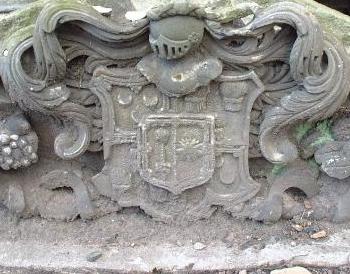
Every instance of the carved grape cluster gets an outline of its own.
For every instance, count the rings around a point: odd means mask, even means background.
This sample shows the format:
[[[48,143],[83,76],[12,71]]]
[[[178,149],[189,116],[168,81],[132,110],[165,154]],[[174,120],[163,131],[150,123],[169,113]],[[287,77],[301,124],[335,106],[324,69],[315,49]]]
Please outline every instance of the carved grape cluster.
[[[38,145],[38,138],[35,132],[31,128],[29,124],[26,120],[23,115],[13,115],[0,122],[0,167],[4,170],[16,169],[22,167],[27,167],[34,163],[38,161],[37,149]]]

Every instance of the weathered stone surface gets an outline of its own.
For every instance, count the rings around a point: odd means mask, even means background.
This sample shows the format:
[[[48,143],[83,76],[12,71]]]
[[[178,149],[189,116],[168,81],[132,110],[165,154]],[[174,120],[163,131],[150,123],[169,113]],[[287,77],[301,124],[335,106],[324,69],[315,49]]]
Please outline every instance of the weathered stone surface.
[[[271,274],[310,274],[312,273],[305,268],[301,267],[290,267],[292,268],[287,268],[275,270],[271,271]]]
[[[50,144],[41,148],[44,161],[52,156],[52,151],[68,164],[61,162],[54,168],[38,163],[39,175],[26,176],[30,182],[26,188],[23,181],[17,188],[8,181],[11,197],[22,188],[24,202],[13,198],[14,213],[26,215],[35,213],[42,217],[69,220],[79,217],[89,219],[127,207],[139,207],[154,218],[167,222],[179,222],[207,218],[219,207],[233,215],[275,222],[282,216],[297,214],[300,207],[284,199],[284,192],[292,188],[302,190],[311,198],[318,193],[317,170],[312,163],[313,156],[327,175],[342,179],[346,178],[346,145],[337,145],[338,150],[327,151],[345,135],[346,120],[334,125],[334,139],[330,130],[331,117],[341,110],[349,92],[350,59],[338,41],[323,35],[322,26],[304,7],[294,3],[264,2],[250,3],[222,1],[205,5],[195,2],[169,3],[152,8],[152,1],[132,2],[142,15],[130,22],[124,16],[131,3],[124,2],[121,10],[105,2],[105,7],[72,1],[38,1],[1,18],[1,50],[5,61],[0,71],[2,82],[2,106],[13,104],[14,110],[4,110],[0,135],[3,171],[28,166],[37,161],[38,140],[28,121],[33,117],[32,122],[40,138]],[[249,158],[262,156],[276,165],[267,185],[251,177],[249,167]],[[35,112],[41,117],[56,117],[48,130],[36,121]],[[87,166],[76,159],[85,154]],[[309,3],[308,9],[317,9],[319,4]],[[42,194],[35,199],[28,189]],[[316,14],[332,14],[324,8]],[[333,165],[336,156],[344,161]],[[87,152],[103,155],[103,160]],[[262,189],[269,189],[267,197]],[[17,113],[26,112],[27,117]],[[258,202],[265,197],[265,203]]]
[[[87,261],[90,262],[95,262],[100,258],[102,257],[102,253],[99,251],[95,251],[90,253],[86,256]]]
[[[330,176],[335,178],[342,179],[346,178],[350,176],[350,151],[349,142],[343,142],[335,141],[325,144],[323,147],[316,151],[315,156],[315,160],[321,165],[321,169]]]
[[[155,245],[151,243],[145,246],[126,247],[110,246],[103,251],[103,257],[93,263],[86,261],[86,256],[91,250],[91,246],[60,244],[53,246],[36,242],[1,242],[0,250],[3,255],[0,259],[0,268],[2,272],[16,273],[12,268],[22,269],[23,273],[35,271],[34,273],[52,273],[53,269],[58,273],[62,272],[71,273],[87,273],[91,272],[120,273],[151,272],[157,269],[166,272],[183,272],[190,273],[201,272],[218,273],[222,271],[232,272],[244,268],[249,273],[269,273],[274,269],[281,269],[280,263],[289,262],[294,265],[307,265],[307,269],[320,272],[324,272],[338,265],[337,270],[348,271],[346,266],[349,244],[340,238],[349,236],[344,232],[335,235],[333,239],[326,242],[320,242],[316,245],[312,246],[302,243],[293,248],[289,243],[272,243],[262,250],[251,248],[242,252],[237,246],[229,248],[223,246],[220,242],[212,243],[211,247],[200,251],[194,250],[192,245],[185,245],[181,247],[170,244],[159,244]],[[265,267],[268,262],[269,267]]]
[[[347,231],[332,235],[340,226],[330,222],[348,222],[350,218],[349,136],[348,97],[350,91],[349,18],[312,1],[298,0],[287,2],[274,0],[240,1],[168,1],[48,0],[21,6],[25,1],[0,1],[0,60],[0,192],[2,237],[0,266],[76,271],[117,271],[196,271],[232,269],[255,269],[266,266],[313,264],[320,267],[348,263]],[[304,273],[302,268],[275,270],[273,273]],[[278,222],[281,218],[288,219],[270,227],[250,219],[269,223]],[[12,260],[16,250],[20,250],[18,259]],[[255,274],[269,270],[254,270]]]
[[[281,218],[283,211],[283,196],[284,192],[290,189],[297,189],[302,191],[310,198],[318,194],[320,185],[318,185],[317,180],[319,173],[316,167],[304,161],[300,161],[293,164],[281,167],[281,171],[277,174],[272,174],[269,179],[270,185],[269,193],[267,198],[259,209],[254,217],[257,220],[267,222],[275,222]],[[296,208],[295,204],[288,210],[290,211]],[[285,201],[285,207],[288,211],[287,203]]]

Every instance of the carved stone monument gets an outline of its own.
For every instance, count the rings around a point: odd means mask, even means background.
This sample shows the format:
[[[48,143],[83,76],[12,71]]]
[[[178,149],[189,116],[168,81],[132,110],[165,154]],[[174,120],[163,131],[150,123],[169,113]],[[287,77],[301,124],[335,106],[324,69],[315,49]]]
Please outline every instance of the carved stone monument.
[[[315,208],[315,218],[336,221],[350,221],[350,191],[336,194],[336,186],[328,186],[328,191],[317,181],[321,172],[340,180],[350,177],[350,126],[348,102],[350,87],[350,59],[341,43],[328,32],[324,32],[317,19],[301,5],[291,2],[277,3],[264,8],[254,3],[237,4],[225,9],[218,5],[202,5],[189,1],[173,1],[150,8],[147,12],[138,11],[128,12],[125,18],[111,18],[110,11],[73,0],[35,2],[1,18],[0,36],[0,201],[14,214],[21,217],[39,216],[56,220],[92,219],[129,207],[138,207],[154,219],[167,223],[193,221],[210,217],[219,207],[235,217],[267,222],[276,222],[284,215],[294,215],[284,204],[283,195],[291,189],[302,191],[310,200]],[[252,167],[266,173],[266,162],[273,164],[272,172],[264,179],[251,172]],[[255,165],[258,158],[264,159],[265,165]],[[338,195],[337,203],[328,197]],[[325,202],[330,206],[326,211],[322,206]]]

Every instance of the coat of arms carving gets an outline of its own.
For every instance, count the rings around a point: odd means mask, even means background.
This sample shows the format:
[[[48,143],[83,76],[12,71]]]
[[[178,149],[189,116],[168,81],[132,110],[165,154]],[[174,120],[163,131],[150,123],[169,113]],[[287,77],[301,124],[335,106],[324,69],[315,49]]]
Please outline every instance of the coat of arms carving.
[[[93,174],[86,175],[82,172],[54,171],[43,177],[38,190],[47,193],[64,185],[72,188],[76,205],[68,217],[39,206],[40,215],[70,220],[78,215],[88,219],[108,212],[102,201],[106,199],[113,204],[114,211],[124,207],[139,207],[154,218],[164,221],[191,220],[208,217],[219,207],[233,215],[273,222],[281,217],[283,192],[290,188],[299,188],[310,197],[316,196],[320,188],[317,184],[318,168],[314,169],[309,160],[314,157],[328,175],[340,172],[327,162],[330,149],[321,147],[324,143],[313,143],[311,152],[302,149],[305,134],[295,136],[290,133],[304,121],[313,125],[334,115],[345,104],[349,91],[350,60],[344,49],[336,40],[324,35],[317,20],[299,5],[294,3],[275,4],[265,9],[253,3],[233,6],[231,14],[189,2],[175,2],[154,7],[135,21],[115,20],[89,6],[73,1],[49,1],[45,4],[27,7],[38,15],[29,32],[4,39],[0,45],[1,55],[0,74],[6,97],[15,109],[0,122],[0,165],[3,170],[16,169],[29,166],[38,161],[38,137],[23,113],[38,112],[47,117],[54,117],[62,127],[53,144],[56,155],[67,161],[74,161],[88,151],[102,156],[103,167]],[[289,179],[274,178],[268,188],[251,176],[249,159],[263,157],[273,164],[287,167]],[[350,213],[339,207],[336,219],[350,219]],[[304,183],[292,176],[306,173],[307,179]],[[260,204],[258,197],[266,196]]]
[[[142,178],[153,185],[166,189],[175,194],[179,194],[187,189],[195,187],[207,182],[212,177],[215,165],[214,161],[214,117],[207,115],[188,115],[166,114],[164,115],[155,115],[146,117],[141,123],[140,128],[139,142],[140,172]]]

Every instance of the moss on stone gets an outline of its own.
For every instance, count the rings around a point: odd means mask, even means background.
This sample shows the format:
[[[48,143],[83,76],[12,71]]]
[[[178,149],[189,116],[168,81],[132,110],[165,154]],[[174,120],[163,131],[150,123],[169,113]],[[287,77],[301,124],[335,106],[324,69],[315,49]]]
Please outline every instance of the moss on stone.
[[[44,1],[37,1],[28,5],[23,9],[14,12],[7,15],[0,16],[0,40],[3,41],[14,35],[18,32],[23,33],[23,29],[30,30],[30,26],[34,25],[37,18],[44,4]],[[32,32],[27,33],[28,37],[32,35]]]
[[[302,123],[296,126],[295,133],[295,137],[298,143],[299,142],[300,142],[312,128],[312,124],[305,122],[306,123]]]
[[[278,176],[282,174],[286,169],[286,166],[281,164],[275,164],[272,169],[271,172],[272,175],[274,176]]]
[[[343,42],[347,49],[350,54],[350,17],[333,9],[327,7],[314,1],[310,0],[293,0],[305,6],[319,21],[323,27],[324,31],[329,34],[334,36],[338,39]]]
[[[327,119],[317,123],[316,128],[316,129],[320,134],[320,135],[311,145],[311,146],[316,147],[320,146],[329,142],[334,141],[331,130],[331,121],[328,119]]]
[[[79,10],[84,8],[93,10],[91,12],[95,12],[90,5],[85,4],[84,5],[85,1],[72,0],[39,0],[27,5],[26,5],[21,9],[16,11],[9,14],[0,16],[0,54],[2,54],[6,51],[16,46],[21,42],[33,36],[34,31],[36,22],[39,15],[43,8],[47,2],[51,2],[55,3],[58,9],[74,9]]]
[[[350,54],[350,17],[344,14],[312,0],[288,0],[289,2],[293,2],[298,3],[306,7],[306,9],[316,17],[321,24],[325,32],[335,37],[343,42],[349,54]],[[281,2],[287,2],[284,0],[252,0],[257,3],[263,7],[266,7],[274,3]],[[234,0],[240,2],[245,2],[247,1],[241,0]]]

